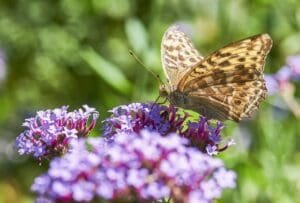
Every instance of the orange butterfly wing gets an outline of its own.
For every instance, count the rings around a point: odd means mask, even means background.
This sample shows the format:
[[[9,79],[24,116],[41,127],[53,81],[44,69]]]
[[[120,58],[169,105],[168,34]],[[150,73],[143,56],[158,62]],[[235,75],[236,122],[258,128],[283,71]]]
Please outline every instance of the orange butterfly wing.
[[[264,100],[267,91],[263,75],[263,71],[266,57],[270,50],[272,45],[272,41],[268,34],[263,34],[250,37],[228,45],[209,55],[197,64],[184,75],[178,84],[177,91],[183,93],[188,99],[188,103],[182,106],[196,111],[210,118],[215,118],[221,120],[229,119],[237,121],[251,116],[257,109],[261,101]]]

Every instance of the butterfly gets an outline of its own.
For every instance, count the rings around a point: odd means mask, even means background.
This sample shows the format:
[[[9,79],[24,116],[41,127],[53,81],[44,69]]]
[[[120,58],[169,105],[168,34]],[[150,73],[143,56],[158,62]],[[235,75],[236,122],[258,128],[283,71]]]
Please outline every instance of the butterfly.
[[[169,100],[170,104],[187,109],[193,110],[210,119],[239,121],[246,118],[250,118],[258,108],[260,103],[265,99],[267,91],[263,74],[264,66],[266,57],[272,46],[272,40],[268,34],[262,34],[253,36],[230,44],[212,53],[203,58],[195,48],[191,41],[178,25],[173,25],[164,34],[161,45],[161,56],[164,72],[168,82],[165,84],[160,85],[160,96],[165,97]]]

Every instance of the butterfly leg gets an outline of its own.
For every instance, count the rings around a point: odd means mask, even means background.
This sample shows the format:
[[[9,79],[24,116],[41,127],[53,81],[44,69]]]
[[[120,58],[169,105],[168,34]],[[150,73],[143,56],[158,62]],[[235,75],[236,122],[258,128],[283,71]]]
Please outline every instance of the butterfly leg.
[[[157,103],[160,98],[160,95],[159,95],[154,102],[155,103]]]
[[[156,103],[158,104],[165,104],[167,102],[168,98],[166,98],[161,102]]]
[[[150,112],[151,112],[155,104],[161,105],[162,104],[167,103],[165,102],[169,99],[167,98],[165,98],[163,102],[158,102],[158,100],[159,100],[161,96],[159,95],[156,99],[152,104],[150,108]]]

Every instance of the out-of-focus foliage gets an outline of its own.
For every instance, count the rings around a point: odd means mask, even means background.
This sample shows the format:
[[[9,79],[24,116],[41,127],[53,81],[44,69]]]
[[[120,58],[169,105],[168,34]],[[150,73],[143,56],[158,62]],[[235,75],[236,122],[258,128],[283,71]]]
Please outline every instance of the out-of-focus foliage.
[[[29,191],[33,179],[40,174],[46,166],[37,167],[37,163],[17,156],[13,149],[14,139],[21,130],[20,123],[37,110],[69,105],[73,108],[77,108],[84,104],[96,107],[100,112],[102,119],[107,115],[106,111],[115,106],[135,101],[153,101],[157,97],[159,82],[153,77],[130,56],[129,50],[133,50],[150,69],[162,75],[160,56],[160,44],[163,33],[173,23],[183,23],[200,51],[204,55],[230,42],[259,33],[269,33],[275,42],[265,69],[269,73],[276,72],[285,62],[285,58],[289,55],[300,53],[300,0],[250,0],[171,0],[167,1],[159,0],[148,1],[144,0],[89,0],[79,1],[63,0],[59,1],[43,0],[1,0],[0,5],[0,130],[0,202],[31,202],[33,198]],[[299,121],[288,110],[272,106],[274,99],[270,98],[264,104],[254,120],[237,124],[226,122],[228,136],[235,135],[237,145],[221,155],[227,165],[238,172],[238,188],[227,192],[221,202],[298,202],[300,198],[300,130]]]

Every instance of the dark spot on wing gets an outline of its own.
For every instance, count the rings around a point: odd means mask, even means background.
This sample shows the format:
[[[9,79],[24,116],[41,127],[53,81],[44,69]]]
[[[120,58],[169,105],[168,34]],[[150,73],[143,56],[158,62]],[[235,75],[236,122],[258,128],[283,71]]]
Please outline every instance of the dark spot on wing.
[[[234,104],[236,105],[240,105],[241,103],[241,101],[239,100],[234,100]]]
[[[240,92],[239,96],[240,94],[240,97],[246,97],[247,94],[244,92]]]
[[[210,59],[212,58],[208,58],[207,63],[213,66],[217,64],[215,62]]]
[[[257,88],[254,92],[256,94],[258,94],[260,92]]]
[[[231,65],[230,64],[230,62],[226,60],[227,61],[224,61],[218,64],[218,65],[223,67]]]
[[[190,58],[189,61],[192,62],[196,62],[196,59],[194,58]],[[201,64],[200,66],[202,66]]]
[[[244,69],[246,67],[242,64],[239,64],[234,67],[237,69]]]
[[[219,51],[215,53],[216,56],[221,57],[227,57],[232,55],[230,54],[232,53],[228,52],[223,53]]]

